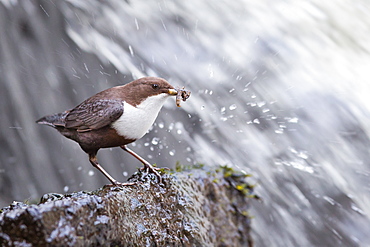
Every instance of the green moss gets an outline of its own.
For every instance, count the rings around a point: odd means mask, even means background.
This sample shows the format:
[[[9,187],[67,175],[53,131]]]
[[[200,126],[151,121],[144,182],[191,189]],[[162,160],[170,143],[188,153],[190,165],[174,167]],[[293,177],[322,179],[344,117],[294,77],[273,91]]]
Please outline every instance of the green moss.
[[[174,170],[175,172],[179,172],[191,170],[196,169],[203,169],[205,165],[203,164],[196,164],[184,165],[179,162],[176,162],[175,168]]]
[[[225,178],[233,176],[234,172],[235,173],[234,169],[225,165],[224,166],[220,166],[220,168],[215,171],[217,171],[222,172],[224,177]]]
[[[259,196],[255,194],[251,194],[253,195],[248,195],[249,198],[251,198],[262,201],[262,198]]]
[[[248,211],[242,211],[241,214],[246,217],[249,217],[249,215]]]
[[[253,194],[253,190],[255,186],[250,184],[245,180],[247,179],[245,178],[253,176],[251,174],[247,174],[240,171],[236,171],[236,170],[226,165],[222,166],[220,166],[215,172],[222,173],[223,177],[229,182],[229,186],[234,188],[245,196],[249,198],[254,198],[259,199],[258,195]]]
[[[157,171],[161,174],[168,174],[170,170],[167,168],[161,168]]]

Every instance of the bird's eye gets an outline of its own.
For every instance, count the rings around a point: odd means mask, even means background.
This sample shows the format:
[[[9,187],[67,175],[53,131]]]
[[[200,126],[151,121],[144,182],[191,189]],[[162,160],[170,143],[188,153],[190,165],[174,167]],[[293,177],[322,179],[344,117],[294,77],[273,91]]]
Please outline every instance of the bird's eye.
[[[159,85],[157,84],[152,84],[152,88],[154,89],[158,89],[159,87]]]

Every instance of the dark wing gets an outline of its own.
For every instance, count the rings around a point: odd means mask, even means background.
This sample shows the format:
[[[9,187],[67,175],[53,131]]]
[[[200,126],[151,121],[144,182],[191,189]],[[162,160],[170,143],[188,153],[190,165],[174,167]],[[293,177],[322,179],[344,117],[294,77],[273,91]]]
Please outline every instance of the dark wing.
[[[123,105],[125,104],[119,100],[95,100],[90,102],[86,101],[82,103],[70,111],[66,118],[65,123],[65,127],[75,129],[80,132],[88,131],[101,128],[110,124],[115,121],[123,114],[124,109]]]

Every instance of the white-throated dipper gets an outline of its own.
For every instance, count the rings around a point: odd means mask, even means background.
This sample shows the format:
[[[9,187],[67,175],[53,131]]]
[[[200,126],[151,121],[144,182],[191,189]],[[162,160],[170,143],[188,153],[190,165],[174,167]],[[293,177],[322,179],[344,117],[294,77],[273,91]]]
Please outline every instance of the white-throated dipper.
[[[48,125],[53,127],[66,137],[77,142],[81,147],[89,156],[89,162],[107,177],[113,185],[122,185],[106,172],[98,162],[96,157],[97,153],[100,148],[120,147],[142,162],[148,171],[156,174],[161,182],[161,177],[155,167],[125,146],[144,136],[155,120],[160,110],[169,96],[174,96],[180,94],[180,88],[178,91],[164,79],[155,77],[144,77],[122,86],[118,86],[107,89],[89,98],[74,108],[61,113],[46,116],[36,121],[36,123]],[[191,92],[183,91],[189,96]],[[182,100],[186,100],[185,95]]]

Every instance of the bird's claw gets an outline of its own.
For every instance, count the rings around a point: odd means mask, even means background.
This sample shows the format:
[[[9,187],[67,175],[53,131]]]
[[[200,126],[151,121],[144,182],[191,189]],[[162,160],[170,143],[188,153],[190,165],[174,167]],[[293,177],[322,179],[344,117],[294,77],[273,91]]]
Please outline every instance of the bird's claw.
[[[170,169],[166,167],[158,168],[153,166],[149,164],[144,164],[144,167],[140,168],[141,171],[146,171],[147,173],[151,173],[155,174],[159,181],[159,183],[162,183],[162,177],[160,173],[159,172],[159,171],[164,170],[170,170]]]

